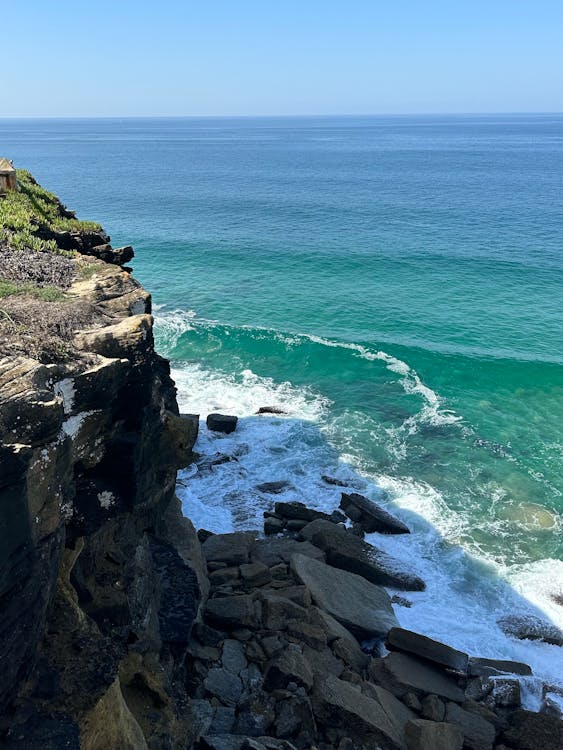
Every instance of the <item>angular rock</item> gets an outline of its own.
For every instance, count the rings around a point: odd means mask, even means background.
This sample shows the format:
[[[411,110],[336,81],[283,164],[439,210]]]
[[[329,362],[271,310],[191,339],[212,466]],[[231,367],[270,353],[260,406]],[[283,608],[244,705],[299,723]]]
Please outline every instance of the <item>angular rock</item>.
[[[459,728],[453,724],[416,719],[408,722],[405,729],[405,737],[409,750],[462,750],[463,744],[463,734]]]
[[[390,750],[403,750],[405,746],[403,729],[398,725],[377,700],[368,697],[362,694],[358,687],[352,685],[329,674],[324,680],[317,680],[313,695],[313,706],[316,717],[326,726],[340,728],[349,732],[351,726],[361,736],[377,741]]]
[[[421,712],[423,717],[434,722],[442,722],[445,717],[445,710],[446,710],[444,702],[437,696],[430,693],[429,695],[425,696],[421,703]]]
[[[206,423],[208,429],[214,431],[222,432],[228,434],[233,432],[237,428],[238,417],[230,415],[225,415],[218,413],[212,413],[207,416]]]
[[[234,628],[247,627],[254,629],[260,626],[260,612],[256,605],[257,604],[251,596],[245,595],[243,596],[227,596],[208,600],[204,609],[204,617],[211,623],[220,627]]]
[[[535,616],[529,615],[509,615],[498,620],[497,623],[503,632],[510,636],[522,640],[526,639],[543,641],[552,645],[563,646],[563,631],[556,626]]]
[[[353,642],[350,638],[339,638],[334,641],[331,646],[334,654],[341,659],[356,672],[361,675],[369,663],[369,657],[362,651],[357,642]]]
[[[380,660],[374,660],[370,668],[370,672],[376,680],[382,679],[385,685],[396,695],[400,697],[412,690],[425,694],[430,693],[461,703],[465,700],[464,691],[459,687],[454,679],[429,663],[412,656],[398,652],[393,652]],[[383,670],[383,675],[377,674],[380,666]]]
[[[237,532],[225,534],[215,534],[211,536],[203,543],[202,548],[205,557],[208,562],[221,562],[225,563],[229,566],[235,566],[248,563],[250,559],[250,550],[256,538],[256,532]]]
[[[207,692],[216,697],[223,703],[228,706],[236,706],[242,694],[242,683],[239,677],[222,668],[212,668],[208,672],[203,684]]]
[[[291,683],[295,683],[309,691],[313,684],[313,673],[307,661],[303,656],[299,648],[295,645],[291,645],[282,652],[269,664],[265,673],[264,682],[264,686],[266,690],[284,689]]]
[[[271,580],[271,574],[268,566],[259,562],[251,563],[240,565],[240,575],[245,584],[249,586],[256,587],[261,586],[267,583]]]
[[[470,657],[468,665],[468,675],[474,677],[487,677],[500,674],[516,674],[524,676],[528,676],[532,674],[532,670],[527,664],[515,661],[490,659],[486,658]]]
[[[296,553],[291,559],[291,567],[297,579],[309,589],[312,597],[318,607],[326,611],[354,634],[366,638],[381,638],[392,628],[398,624],[391,605],[389,596],[385,590],[352,573],[333,568],[323,563]]]
[[[309,508],[301,502],[295,501],[291,502],[275,502],[275,513],[280,516],[287,519],[303,520],[309,522],[318,519],[331,520],[331,516],[323,512]]]
[[[456,725],[460,728],[464,736],[464,746],[470,750],[492,750],[495,739],[496,733],[494,725],[480,716],[465,710],[454,703],[448,703],[446,709],[446,721]]]
[[[315,520],[307,525],[300,533],[301,537],[318,547],[325,552],[327,562],[331,565],[361,576],[372,583],[400,589],[413,590],[424,590],[425,584],[420,578],[410,571],[404,569],[403,565],[385,553],[378,550],[343,527],[323,520]]]
[[[492,689],[491,693],[496,706],[505,707],[520,707],[521,703],[521,686],[518,678],[502,677],[493,677],[489,679],[492,683]]]
[[[262,624],[265,629],[271,631],[284,631],[290,621],[295,621],[307,623],[308,619],[308,614],[306,609],[287,598],[280,595],[265,592],[260,595],[262,606]]]
[[[451,647],[427,637],[402,628],[392,628],[387,636],[386,645],[389,650],[396,650],[413,654],[419,657],[458,672],[467,673],[468,655]]]
[[[270,567],[276,566],[280,563],[289,563],[292,555],[298,553],[323,561],[325,560],[325,555],[321,550],[308,542],[302,542],[289,538],[275,538],[277,539],[257,540],[252,546],[251,552],[253,560],[261,562]]]
[[[367,533],[377,532],[387,534],[396,534],[411,533],[407,525],[375,503],[364,496],[357,493],[342,493],[340,507],[351,520],[360,524],[363,530]]]
[[[264,533],[269,536],[280,533],[284,530],[285,525],[283,520],[277,518],[271,517],[267,517],[264,522]]]
[[[238,641],[233,639],[226,639],[223,644],[222,658],[221,659],[224,669],[238,676],[248,665],[242,644]]]

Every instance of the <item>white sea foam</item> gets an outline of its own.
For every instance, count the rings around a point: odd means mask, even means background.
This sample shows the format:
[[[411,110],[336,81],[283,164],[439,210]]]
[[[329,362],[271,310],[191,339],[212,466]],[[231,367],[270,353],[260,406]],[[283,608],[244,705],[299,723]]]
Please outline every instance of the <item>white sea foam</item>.
[[[185,513],[199,526],[218,533],[243,528],[261,528],[264,510],[271,508],[276,499],[299,500],[319,509],[331,510],[339,505],[341,488],[324,482],[321,475],[330,475],[346,483],[350,488],[380,499],[384,489],[391,499],[391,510],[409,524],[414,533],[398,537],[373,535],[372,542],[417,571],[428,584],[425,592],[399,592],[413,604],[410,608],[394,605],[400,624],[478,656],[518,660],[531,664],[536,677],[527,680],[523,690],[527,707],[538,710],[539,677],[563,687],[563,650],[557,646],[509,638],[500,630],[496,620],[509,613],[536,613],[563,627],[562,609],[551,599],[557,582],[563,581],[563,562],[547,561],[506,569],[497,561],[479,559],[475,545],[466,548],[471,529],[462,514],[452,512],[437,491],[413,480],[364,474],[353,451],[340,455],[340,446],[331,445],[332,425],[329,401],[319,393],[260,377],[249,370],[228,374],[210,371],[195,363],[172,372],[178,386],[181,409],[202,415],[197,449],[205,459],[180,474],[178,489]],[[206,430],[204,418],[211,411],[235,412],[240,418],[237,430],[229,436]],[[270,481],[285,481],[289,484],[278,496],[259,491],[256,486]],[[278,406],[288,414],[255,416],[260,406]],[[224,456],[235,459],[213,465],[211,460]]]

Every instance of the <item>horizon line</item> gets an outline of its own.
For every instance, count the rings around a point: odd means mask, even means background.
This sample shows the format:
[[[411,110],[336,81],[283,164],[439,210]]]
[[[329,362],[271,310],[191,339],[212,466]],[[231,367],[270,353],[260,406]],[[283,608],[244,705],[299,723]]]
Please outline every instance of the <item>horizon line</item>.
[[[375,113],[304,113],[297,114],[289,113],[267,114],[187,114],[183,115],[157,114],[101,115],[90,114],[80,115],[0,115],[0,121],[5,120],[82,120],[93,119],[122,120],[145,119],[260,119],[283,118],[332,118],[341,117],[345,118],[362,117],[436,117],[440,116],[457,117],[498,116],[531,115],[563,115],[563,110],[543,111],[538,110],[522,111],[515,110],[513,111],[504,110],[500,111],[478,111],[456,112],[439,111],[433,112],[397,112]]]

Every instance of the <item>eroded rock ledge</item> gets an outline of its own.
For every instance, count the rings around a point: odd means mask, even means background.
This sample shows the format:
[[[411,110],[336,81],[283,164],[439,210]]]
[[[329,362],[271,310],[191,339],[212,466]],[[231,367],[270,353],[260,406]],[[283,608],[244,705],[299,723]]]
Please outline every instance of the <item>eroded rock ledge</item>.
[[[218,535],[193,528],[174,495],[177,469],[190,463],[197,434],[198,417],[179,414],[168,363],[154,352],[150,296],[122,264],[131,261],[132,248],[113,249],[103,231],[59,232],[42,225],[41,232],[61,247],[88,257],[88,274],[76,275],[67,292],[90,311],[88,329],[72,331],[72,355],[43,362],[19,352],[0,361],[0,746],[9,750],[372,750],[560,750],[563,746],[563,724],[556,715],[522,710],[518,677],[530,675],[528,665],[477,658],[400,628],[391,601],[408,604],[408,599],[389,596],[384,585],[405,591],[424,589],[424,580],[363,540],[364,532],[408,533],[409,528],[364,497],[344,493],[341,508],[328,515],[295,503],[278,503],[266,514],[264,530]],[[267,483],[262,490],[276,495],[277,483]]]

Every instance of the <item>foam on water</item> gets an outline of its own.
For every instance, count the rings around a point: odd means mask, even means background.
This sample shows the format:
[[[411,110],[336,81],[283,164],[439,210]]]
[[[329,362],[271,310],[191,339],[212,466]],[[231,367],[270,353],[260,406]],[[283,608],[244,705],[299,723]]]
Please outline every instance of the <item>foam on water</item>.
[[[271,509],[276,499],[299,500],[319,509],[331,510],[338,506],[342,488],[324,483],[322,475],[330,475],[346,483],[348,487],[384,502],[386,492],[391,501],[389,508],[411,526],[413,534],[399,537],[372,535],[370,541],[409,567],[413,567],[428,584],[425,592],[397,592],[413,606],[394,605],[401,624],[475,655],[523,661],[532,665],[535,677],[527,680],[524,691],[527,707],[538,709],[539,677],[563,689],[563,649],[552,645],[508,638],[496,623],[503,614],[538,614],[561,626],[561,609],[551,599],[554,581],[563,579],[563,563],[545,560],[531,565],[505,569],[497,561],[480,559],[464,550],[468,529],[463,515],[451,511],[439,493],[423,483],[389,476],[375,476],[363,473],[355,454],[339,455],[339,449],[330,443],[331,427],[330,402],[319,393],[260,377],[248,369],[235,373],[213,372],[194,362],[173,371],[181,410],[202,414],[197,450],[203,457],[199,464],[179,473],[178,491],[185,512],[197,526],[216,532],[262,527],[264,510]],[[213,410],[239,414],[239,427],[230,436],[212,432],[205,427],[204,416]],[[287,481],[281,493],[274,495],[258,490],[260,483]],[[284,410],[286,415],[255,415],[262,406],[275,406]]]

